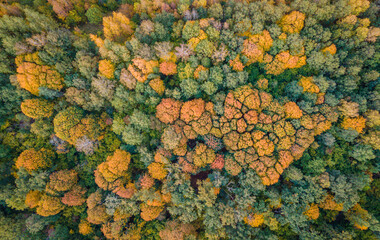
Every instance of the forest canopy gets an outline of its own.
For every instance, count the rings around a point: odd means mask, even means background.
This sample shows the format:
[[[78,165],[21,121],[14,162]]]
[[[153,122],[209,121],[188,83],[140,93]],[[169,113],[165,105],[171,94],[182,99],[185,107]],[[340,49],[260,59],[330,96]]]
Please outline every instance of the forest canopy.
[[[4,0],[0,7],[0,239],[50,239],[54,240],[93,239],[195,240],[199,239],[324,240],[375,240],[380,238],[380,65],[380,4],[373,0],[143,0]]]

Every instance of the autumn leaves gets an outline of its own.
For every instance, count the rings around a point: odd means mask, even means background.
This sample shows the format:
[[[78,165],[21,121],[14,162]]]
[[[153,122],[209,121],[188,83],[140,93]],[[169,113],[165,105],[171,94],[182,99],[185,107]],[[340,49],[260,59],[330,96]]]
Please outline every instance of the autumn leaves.
[[[269,94],[247,86],[243,86],[228,93],[224,102],[224,113],[221,117],[214,112],[212,103],[207,103],[201,99],[196,99],[185,102],[178,101],[170,98],[164,98],[157,107],[156,116],[161,122],[169,125],[164,131],[161,139],[163,147],[178,157],[184,171],[194,173],[199,169],[208,166],[217,169],[225,168],[228,173],[236,176],[244,168],[253,168],[262,179],[263,183],[267,185],[276,183],[284,169],[288,167],[293,160],[301,157],[304,150],[314,141],[314,137],[327,130],[332,124],[322,116],[315,115],[311,116],[303,114],[302,110],[293,102],[288,102],[282,105]],[[212,148],[212,141],[198,142],[193,150],[187,148],[187,141],[191,139],[200,139],[204,136],[209,136],[222,140],[229,154],[220,154]],[[292,125],[291,119],[300,120],[300,126]]]

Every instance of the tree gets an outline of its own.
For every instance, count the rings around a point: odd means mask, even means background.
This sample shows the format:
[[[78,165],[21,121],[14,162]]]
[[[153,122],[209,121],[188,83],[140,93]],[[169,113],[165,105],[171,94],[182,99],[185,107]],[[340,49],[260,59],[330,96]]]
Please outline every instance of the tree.
[[[92,5],[86,12],[86,14],[85,14],[89,22],[93,24],[99,24],[102,20],[103,16],[103,12],[101,8],[97,5]]]
[[[39,87],[46,87],[55,90],[61,90],[63,87],[63,79],[58,72],[48,66],[40,65],[30,62],[23,62],[18,65],[17,72],[17,80],[22,88],[26,89],[31,93],[37,96],[39,95]]]
[[[164,98],[156,108],[156,117],[162,122],[166,124],[174,122],[175,120],[179,118],[180,112],[181,107],[182,103],[173,99],[169,98]]]
[[[117,149],[114,153],[113,155],[107,157],[107,160],[98,166],[99,171],[102,175],[108,182],[112,182],[116,180],[116,179],[127,175],[127,172],[131,157],[130,153],[127,152],[122,150]]]
[[[112,16],[104,17],[103,20],[103,27],[104,35],[107,39],[118,42],[125,42],[130,36],[133,32],[130,20],[124,15],[122,13],[114,12],[113,12]]]
[[[53,173],[49,176],[50,180],[46,188],[48,190],[50,190],[58,192],[62,192],[70,190],[77,182],[78,180],[77,172],[74,170],[61,170]]]
[[[70,129],[71,129],[75,126],[80,123],[81,118],[82,118],[84,113],[81,109],[74,107],[70,107],[58,113],[55,117],[53,121],[54,126],[54,130],[57,136],[63,140],[66,141],[70,141],[70,133],[69,135]]]
[[[162,62],[160,65],[160,72],[164,74],[165,75],[173,75],[177,73],[177,67],[175,63],[171,62]]]
[[[25,99],[21,104],[21,110],[25,115],[34,119],[42,118],[44,117],[48,118],[52,116],[54,108],[54,103],[48,101],[43,99]]]
[[[282,17],[282,18],[279,23],[279,24],[282,28],[282,31],[288,33],[297,33],[301,31],[304,25],[304,21],[306,17],[305,14],[302,13],[298,11],[292,11],[292,12]]]
[[[19,156],[16,161],[15,165],[17,169],[21,168],[21,167],[25,168],[28,172],[31,172],[40,169],[45,169],[51,166],[52,162],[52,157],[55,155],[50,150],[43,148],[42,147],[39,151],[33,148],[32,149],[28,149],[23,151]]]
[[[60,198],[51,196],[45,194],[45,195],[42,196],[37,207],[37,211],[36,209],[37,214],[38,214],[45,217],[55,215],[62,211],[64,208],[63,204],[61,203]]]
[[[79,185],[75,185],[71,190],[65,193],[61,200],[63,204],[70,206],[79,206],[86,202],[86,198],[84,196],[85,192],[86,194],[86,189],[82,187]]]
[[[100,60],[99,63],[99,70],[100,74],[110,79],[114,78],[114,74],[115,68],[111,61],[109,60]]]

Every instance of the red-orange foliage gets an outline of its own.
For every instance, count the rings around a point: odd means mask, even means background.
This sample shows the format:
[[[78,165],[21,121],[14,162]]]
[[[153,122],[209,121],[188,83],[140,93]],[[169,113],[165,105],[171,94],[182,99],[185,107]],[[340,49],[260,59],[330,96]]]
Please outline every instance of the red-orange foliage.
[[[154,183],[154,179],[149,176],[149,174],[144,174],[139,180],[139,184],[142,189],[148,189],[152,187],[153,187]]]
[[[79,206],[86,202],[86,198],[84,198],[84,194],[85,194],[87,190],[79,185],[75,185],[69,192],[66,192],[61,200],[63,204],[70,206]]]
[[[125,186],[121,183],[116,183],[119,181],[115,181],[116,186],[117,185],[113,191],[115,193],[119,196],[123,198],[127,198],[128,199],[132,197],[136,191],[137,191],[134,183],[129,183]]]
[[[156,112],[156,117],[162,122],[166,124],[172,123],[177,119],[179,118],[180,111],[182,104],[181,102],[170,98],[165,98],[157,105]]]
[[[230,60],[229,63],[233,70],[236,71],[242,71],[244,70],[244,66],[242,62],[241,63],[240,59],[238,54],[234,60]]]
[[[193,99],[195,100],[188,101],[184,103],[181,109],[180,116],[181,120],[185,121],[187,123],[191,122],[189,121],[194,121],[199,119],[205,110],[205,104],[204,100],[200,99]]]
[[[51,159],[54,153],[49,150],[43,148],[39,150],[31,149],[24,150],[19,156],[16,161],[15,167],[18,169],[22,167],[24,168],[29,172],[31,172],[39,169],[43,169],[47,168],[51,166]]]
[[[165,75],[173,75],[177,73],[177,65],[175,63],[171,62],[162,62],[160,65],[160,72],[164,74]]]
[[[213,169],[222,170],[224,166],[224,159],[223,155],[217,154],[212,164],[211,163],[211,168]]]
[[[185,173],[196,173],[199,169],[208,165],[214,169],[220,169],[224,167],[229,174],[236,175],[240,173],[243,168],[249,167],[255,170],[266,186],[276,183],[284,170],[290,165],[292,161],[301,158],[304,152],[314,142],[314,136],[318,135],[327,130],[331,127],[331,121],[320,113],[305,115],[295,102],[288,102],[282,105],[268,93],[254,89],[249,86],[242,86],[228,93],[224,102],[224,115],[218,117],[213,108],[213,104],[204,102],[201,98],[184,102],[180,108],[180,120],[175,117],[165,121],[172,124],[165,131],[161,140],[164,148],[179,157],[178,162]],[[222,139],[224,146],[233,156],[224,157],[216,154],[212,148],[208,147],[208,134],[216,139]],[[157,162],[151,164],[149,173],[154,178],[162,180],[166,175],[167,170],[163,171],[165,162]],[[191,151],[188,147],[188,139],[195,140],[202,135],[206,144],[197,142]],[[170,115],[160,106],[157,110],[159,119],[167,119],[163,113]],[[289,120],[300,118],[300,127]],[[331,109],[324,107],[322,112],[327,116]],[[333,121],[337,121],[335,117],[328,116]],[[178,106],[175,112],[177,117]],[[159,175],[155,178],[154,174]]]
[[[47,117],[47,118],[52,116],[54,108],[54,103],[48,101],[43,99],[26,99],[28,100],[24,100],[21,104],[21,111],[27,116],[34,119],[40,118]]]

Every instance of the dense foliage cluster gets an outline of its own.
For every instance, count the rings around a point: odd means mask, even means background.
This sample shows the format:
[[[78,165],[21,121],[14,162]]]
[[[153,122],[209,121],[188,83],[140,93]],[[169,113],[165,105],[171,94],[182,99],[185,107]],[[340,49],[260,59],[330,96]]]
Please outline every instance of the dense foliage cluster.
[[[380,238],[380,87],[379,3],[371,0],[297,0],[293,1],[203,0],[17,0],[7,0],[0,3],[0,187],[0,239],[160,239],[164,240],[207,239],[315,239],[374,240]]]

